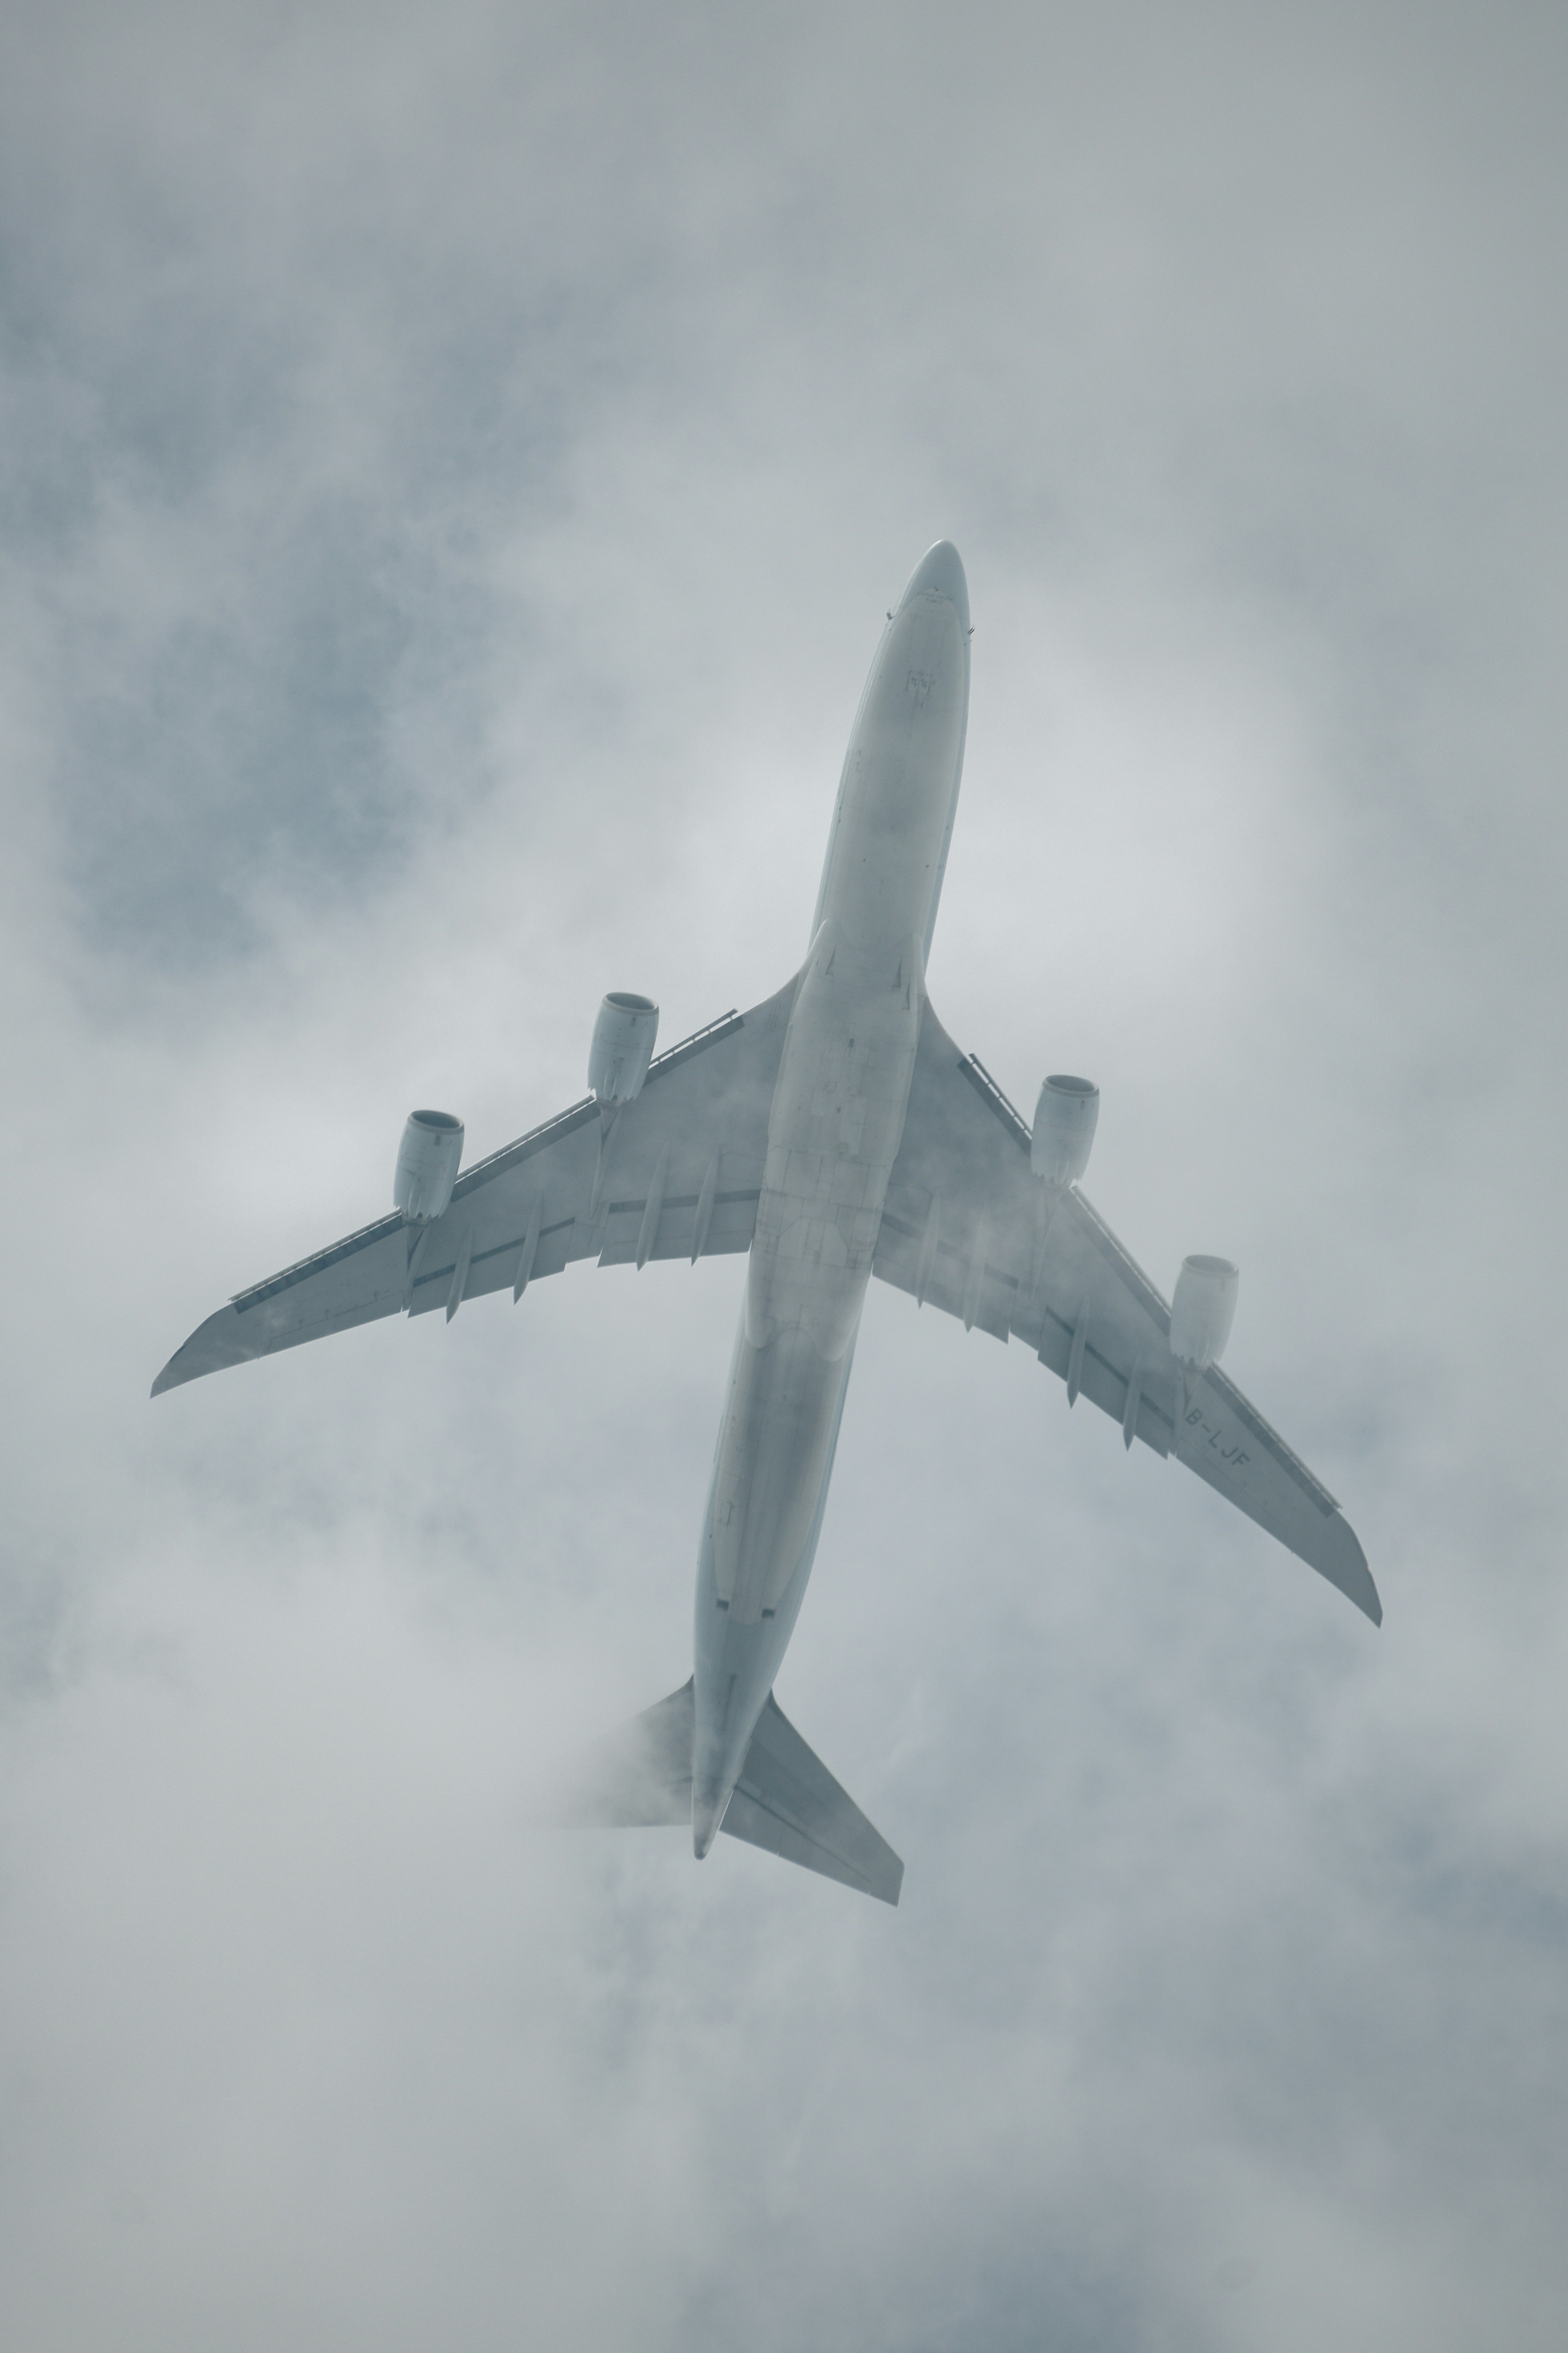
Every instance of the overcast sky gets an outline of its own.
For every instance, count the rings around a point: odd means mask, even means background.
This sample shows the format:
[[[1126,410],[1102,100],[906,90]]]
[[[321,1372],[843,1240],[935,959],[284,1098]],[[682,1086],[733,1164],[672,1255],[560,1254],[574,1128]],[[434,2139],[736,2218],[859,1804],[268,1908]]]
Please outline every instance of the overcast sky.
[[[1568,2313],[1568,1578],[1563,1556],[1565,592],[1564,17],[1552,6],[803,7],[11,5],[0,36],[0,942],[10,1265],[0,1620],[0,2303],[7,2353],[498,2353],[500,2348],[934,2353],[1557,2353]],[[1382,1632],[1254,1527],[1009,1350],[877,1287],[868,1303],[821,1553],[778,1695],[907,1863],[896,1913],[724,1839],[700,1869],[680,1833],[542,1835],[527,1820],[541,1773],[689,1673],[695,1551],[743,1263],[587,1271],[416,1327],[385,1324],[147,1401],[158,1366],[227,1294],[384,1210],[405,1111],[450,1106],[477,1156],[575,1099],[604,989],[656,996],[666,1041],[778,987],[802,957],[845,740],[887,607],[938,535],[962,548],[976,627],[968,764],[929,980],[941,1018],[1028,1112],[1046,1070],[1087,1070],[1104,1094],[1089,1195],[1167,1291],[1184,1251],[1225,1250],[1243,1268],[1229,1369],[1345,1504],[1384,1597]]]

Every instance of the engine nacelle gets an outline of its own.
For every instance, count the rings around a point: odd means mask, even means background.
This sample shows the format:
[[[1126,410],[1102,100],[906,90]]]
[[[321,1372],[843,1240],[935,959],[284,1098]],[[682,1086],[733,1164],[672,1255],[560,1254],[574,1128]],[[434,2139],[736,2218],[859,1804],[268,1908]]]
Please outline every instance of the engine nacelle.
[[[595,1023],[588,1065],[588,1086],[601,1105],[617,1107],[635,1100],[641,1091],[651,1060],[658,1029],[658,1008],[650,998],[631,993],[614,992],[605,995]]]
[[[1039,1094],[1031,1142],[1031,1164],[1034,1173],[1054,1186],[1064,1187],[1080,1178],[1088,1164],[1098,1119],[1100,1092],[1096,1084],[1079,1077],[1059,1074],[1047,1077]]]
[[[415,1111],[407,1119],[398,1151],[395,1178],[395,1206],[409,1224],[430,1224],[442,1216],[449,1204],[461,1157],[464,1137],[464,1122],[447,1113],[426,1109]]]
[[[1220,1361],[1231,1330],[1237,1298],[1239,1277],[1236,1265],[1214,1256],[1194,1255],[1184,1260],[1173,1300],[1170,1337],[1171,1353],[1186,1366],[1199,1370]]]

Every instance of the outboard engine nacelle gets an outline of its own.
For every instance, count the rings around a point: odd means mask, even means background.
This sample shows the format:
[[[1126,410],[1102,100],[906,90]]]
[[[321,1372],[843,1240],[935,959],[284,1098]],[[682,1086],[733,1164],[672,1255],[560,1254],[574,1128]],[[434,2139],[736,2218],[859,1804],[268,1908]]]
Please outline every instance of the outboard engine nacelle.
[[[408,1223],[425,1225],[440,1219],[449,1203],[461,1158],[465,1127],[462,1120],[443,1112],[427,1109],[412,1112],[405,1124],[397,1156],[395,1181],[395,1205]]]
[[[1039,1094],[1031,1142],[1031,1166],[1036,1176],[1057,1187],[1066,1187],[1079,1178],[1087,1167],[1097,1124],[1100,1097],[1099,1086],[1080,1077],[1059,1074],[1047,1077]]]
[[[624,992],[607,993],[595,1019],[588,1066],[588,1086],[602,1107],[616,1108],[636,1099],[641,1091],[651,1060],[658,1029],[658,1007],[644,996]]]
[[[1170,1341],[1172,1354],[1184,1366],[1198,1371],[1219,1362],[1230,1334],[1237,1298],[1239,1277],[1237,1266],[1220,1258],[1195,1254],[1184,1259],[1177,1280],[1172,1309]]]

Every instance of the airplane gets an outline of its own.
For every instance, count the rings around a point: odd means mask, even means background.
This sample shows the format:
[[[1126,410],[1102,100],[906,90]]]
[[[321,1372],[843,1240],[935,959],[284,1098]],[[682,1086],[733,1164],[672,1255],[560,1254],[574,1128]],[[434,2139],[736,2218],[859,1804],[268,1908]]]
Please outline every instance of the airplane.
[[[1099,1116],[1099,1088],[1077,1075],[1047,1076],[1028,1125],[976,1057],[960,1052],[930,1006],[925,977],[959,795],[968,712],[971,630],[966,575],[956,547],[942,540],[923,555],[884,629],[850,733],[805,963],[779,991],[743,1014],[732,1010],[655,1057],[658,1007],[639,993],[607,994],[593,1028],[586,1097],[464,1171],[462,1121],[433,1109],[411,1113],[397,1152],[392,1213],[241,1293],[198,1327],[156,1377],[152,1394],[395,1313],[455,1314],[468,1300],[529,1287],[586,1258],[606,1266],[748,1252],[744,1298],[698,1555],[692,1677],[595,1750],[562,1817],[605,1824],[682,1823],[700,1861],[721,1831],[895,1905],[904,1865],[782,1713],[773,1694],[816,1554],[861,1314],[872,1275],[1003,1342],[1019,1338],[1066,1387],[1121,1423],[1122,1437],[1184,1463],[1381,1624],[1382,1607],[1362,1548],[1334,1499],[1219,1367],[1238,1295],[1236,1266],[1208,1254],[1186,1258],[1168,1303],[1079,1190]]]

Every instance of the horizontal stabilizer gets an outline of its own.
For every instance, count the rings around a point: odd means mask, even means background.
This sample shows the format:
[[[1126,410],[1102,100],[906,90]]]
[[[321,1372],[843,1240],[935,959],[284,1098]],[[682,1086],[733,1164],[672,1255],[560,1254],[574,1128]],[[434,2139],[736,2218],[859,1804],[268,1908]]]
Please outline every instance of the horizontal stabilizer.
[[[899,1901],[904,1865],[791,1725],[770,1694],[723,1820],[722,1831],[894,1905]],[[694,1686],[690,1682],[596,1745],[561,1819],[575,1824],[630,1827],[691,1822]]]
[[[896,1906],[905,1866],[791,1725],[770,1693],[721,1826],[724,1831]]]

